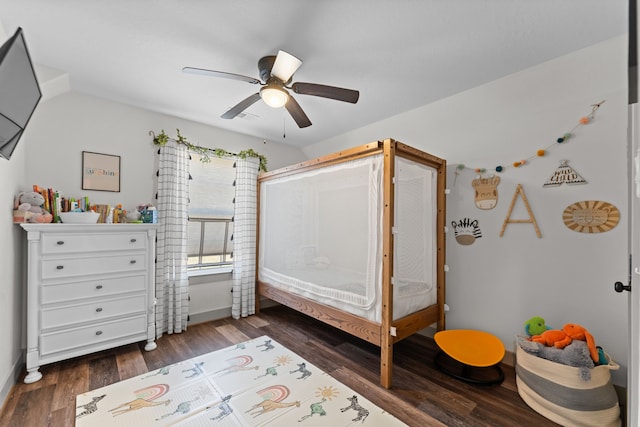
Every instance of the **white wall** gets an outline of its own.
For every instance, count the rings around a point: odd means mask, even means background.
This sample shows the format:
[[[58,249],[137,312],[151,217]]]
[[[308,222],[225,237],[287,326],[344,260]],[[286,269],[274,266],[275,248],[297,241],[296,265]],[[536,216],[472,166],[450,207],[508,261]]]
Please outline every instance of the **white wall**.
[[[23,288],[22,284],[23,262],[23,252],[26,247],[22,242],[23,236],[20,227],[12,223],[12,211],[14,196],[18,191],[19,183],[23,181],[26,175],[25,168],[26,164],[25,145],[28,139],[28,135],[24,135],[10,160],[0,159],[0,205],[4,208],[0,209],[0,246],[2,255],[0,261],[0,322],[3,326],[0,330],[0,392],[0,403],[9,392],[9,388],[14,382],[14,377],[23,359],[21,349],[23,325]]]
[[[21,229],[12,223],[12,209],[14,197],[19,186],[26,176],[25,145],[28,138],[28,133],[22,137],[10,160],[0,158],[0,205],[4,207],[0,211],[0,246],[2,255],[0,259],[0,314],[0,322],[3,326],[0,330],[0,392],[0,402],[4,401],[20,369],[23,359],[22,350],[23,312],[23,289],[21,280],[23,268],[22,259],[22,254],[24,247],[21,241]],[[0,45],[8,38],[0,22]]]
[[[465,217],[478,219],[483,237],[470,246],[458,245],[451,231],[447,237],[447,304],[452,308],[447,317],[447,328],[470,328],[487,330],[498,336],[509,350],[514,351],[514,335],[523,333],[523,322],[538,314],[556,329],[569,322],[581,324],[593,334],[597,342],[624,367],[613,375],[615,384],[626,384],[627,348],[627,296],[613,292],[614,281],[627,281],[627,83],[627,48],[625,36],[607,41],[454,96],[314,145],[304,150],[310,158],[376,140],[390,137],[446,159],[448,163],[447,223]],[[598,234],[582,234],[570,230],[562,223],[562,212],[569,204],[583,200],[602,200],[612,203],[621,211],[621,221],[612,231]],[[491,210],[475,208],[472,182],[477,173],[467,168],[454,180],[456,163],[492,169],[500,163],[509,167],[501,175],[498,206]],[[502,239],[499,234],[518,183],[522,186],[543,236],[538,239],[531,224],[509,224]],[[587,185],[543,188],[542,184],[552,175],[562,158],[588,181]],[[571,130],[581,117],[591,111],[590,105],[606,99],[592,123],[576,129],[574,138],[561,145],[555,143],[557,137]],[[510,166],[515,161],[535,155],[537,150],[552,145],[545,157],[532,159],[527,166],[516,169]],[[511,219],[528,219],[522,200],[517,200]]]
[[[12,385],[23,361],[22,348],[22,333],[24,329],[24,298],[22,276],[24,270],[23,255],[26,247],[22,242],[24,238],[20,227],[12,223],[12,211],[14,196],[18,191],[19,183],[23,181],[26,175],[25,168],[26,163],[25,148],[29,135],[24,135],[10,160],[0,159],[0,206],[0,246],[2,255],[0,261],[0,322],[3,326],[0,330],[0,383],[0,403],[4,400]]]

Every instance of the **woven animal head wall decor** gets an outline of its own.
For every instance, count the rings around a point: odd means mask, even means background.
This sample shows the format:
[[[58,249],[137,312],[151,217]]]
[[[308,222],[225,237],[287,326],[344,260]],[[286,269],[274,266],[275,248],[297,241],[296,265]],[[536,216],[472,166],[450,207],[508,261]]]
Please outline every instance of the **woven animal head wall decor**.
[[[570,229],[577,232],[588,233],[597,233],[606,232],[612,229],[619,223],[620,217],[620,213],[617,207],[607,202],[594,200],[587,200],[574,203],[565,208],[562,215],[564,224]]]
[[[500,182],[500,177],[496,176],[494,176],[487,178],[478,177],[471,182],[475,190],[475,204],[480,209],[487,210],[492,209],[497,205],[498,199],[498,194],[497,187]]]
[[[478,220],[472,220],[469,218],[463,218],[457,221],[452,221],[452,226],[454,230],[456,240],[459,244],[464,245],[470,245],[474,243],[476,239],[482,237],[482,234],[479,225]]]

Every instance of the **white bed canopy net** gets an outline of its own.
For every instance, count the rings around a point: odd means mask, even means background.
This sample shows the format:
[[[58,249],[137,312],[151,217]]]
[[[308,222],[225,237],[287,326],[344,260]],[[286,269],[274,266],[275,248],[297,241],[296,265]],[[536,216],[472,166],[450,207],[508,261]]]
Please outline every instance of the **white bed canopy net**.
[[[382,260],[383,156],[380,154],[261,182],[260,195],[259,279],[279,288],[373,321],[380,322],[381,314]],[[437,172],[430,167],[396,156],[395,172],[394,251],[393,273],[394,299],[393,318],[397,319],[436,303],[436,194]]]

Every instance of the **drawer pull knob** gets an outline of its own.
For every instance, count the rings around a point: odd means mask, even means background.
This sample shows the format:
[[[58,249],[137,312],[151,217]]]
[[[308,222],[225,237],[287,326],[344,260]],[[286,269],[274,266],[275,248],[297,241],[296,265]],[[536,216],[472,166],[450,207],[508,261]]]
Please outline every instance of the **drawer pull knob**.
[[[103,285],[97,285],[96,288],[97,289],[99,290],[103,288]]]
[[[57,268],[55,269],[61,270],[65,267],[61,265],[59,265],[55,267]]]
[[[135,264],[136,262],[136,260],[132,260],[131,259],[130,264]]]
[[[136,243],[137,239],[133,238],[130,240],[130,243]]]
[[[102,331],[98,330],[100,331],[96,331],[95,335],[98,336],[102,334]]]
[[[102,312],[103,309],[99,307],[100,308],[96,308],[96,312]]]
[[[57,245],[63,245],[64,243],[64,241],[57,241]]]

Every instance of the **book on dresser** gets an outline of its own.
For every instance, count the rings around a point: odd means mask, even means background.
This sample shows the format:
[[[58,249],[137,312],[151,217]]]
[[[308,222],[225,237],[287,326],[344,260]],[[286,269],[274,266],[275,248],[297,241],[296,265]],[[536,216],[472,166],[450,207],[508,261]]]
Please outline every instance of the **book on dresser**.
[[[46,364],[139,341],[147,341],[145,351],[155,350],[155,314],[154,309],[156,224],[43,224],[21,223],[21,227],[26,230],[28,251],[27,288],[27,343],[25,383],[32,383],[42,378],[39,367]]]

